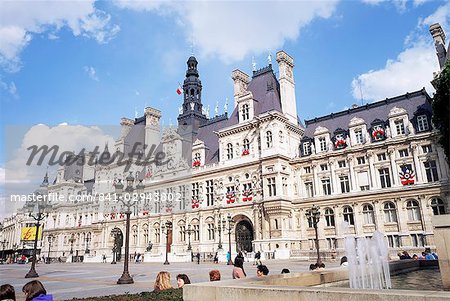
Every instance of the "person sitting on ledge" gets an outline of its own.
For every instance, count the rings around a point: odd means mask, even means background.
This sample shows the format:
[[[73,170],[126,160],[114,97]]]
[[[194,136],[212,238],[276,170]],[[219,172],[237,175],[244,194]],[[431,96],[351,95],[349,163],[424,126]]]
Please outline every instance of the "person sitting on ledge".
[[[281,272],[281,274],[286,274],[290,273],[290,270],[286,268],[283,268]]]
[[[321,271],[325,269],[325,264],[322,262],[318,264],[316,264],[316,269],[314,270],[318,271]]]
[[[341,266],[348,266],[348,260],[346,256],[344,256],[341,258],[340,265]]]
[[[191,283],[189,277],[185,274],[178,274],[176,278],[177,278],[177,284],[178,288],[182,288],[185,286],[183,285],[189,284]]]
[[[211,270],[209,273],[210,280],[211,282],[214,281],[220,281],[221,279],[221,275],[219,270]]]
[[[15,292],[13,285],[5,284],[0,286],[0,300],[11,301],[16,301]]]
[[[170,273],[166,271],[162,271],[158,273],[156,279],[154,286],[154,291],[161,291],[173,288],[170,282]]]
[[[256,273],[257,277],[263,277],[268,275],[269,274],[269,270],[266,265],[258,265],[257,267],[257,271]]]
[[[240,257],[236,257],[234,264],[234,269],[233,267],[232,275],[233,279],[238,279],[247,277],[243,267],[244,259]]]
[[[43,285],[40,281],[36,280],[34,280],[27,283],[23,286],[22,290],[25,294],[25,301],[53,301],[53,298],[51,294],[47,295],[47,293]]]

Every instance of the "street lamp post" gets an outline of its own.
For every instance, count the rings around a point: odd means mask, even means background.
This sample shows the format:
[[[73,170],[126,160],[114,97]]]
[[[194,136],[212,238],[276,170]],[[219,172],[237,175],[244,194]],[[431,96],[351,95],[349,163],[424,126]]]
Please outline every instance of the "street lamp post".
[[[131,208],[138,202],[140,194],[144,191],[144,186],[141,179],[136,187],[136,189],[138,196],[138,200],[134,199],[133,193],[135,189],[133,186],[135,179],[130,171],[130,174],[126,178],[127,186],[125,189],[126,195],[122,196],[124,186],[119,179],[118,183],[115,186],[116,193],[119,199],[124,205],[126,208],[125,215],[126,213],[126,228],[125,247],[125,251],[124,270],[122,276],[118,279],[117,284],[128,284],[135,283],[133,279],[130,275],[128,270],[129,258],[129,242],[130,222]]]
[[[0,241],[0,242],[2,245],[2,250],[1,261],[4,262],[4,252],[5,248],[6,240],[2,240],[4,241]]]
[[[90,237],[90,233],[87,233],[86,238],[86,245],[85,254],[89,254],[90,253],[89,246]]]
[[[168,265],[170,264],[168,260],[168,255],[169,243],[168,239],[169,237],[169,233],[172,229],[172,224],[170,221],[166,221],[165,226],[163,224],[162,231],[165,235],[166,233],[166,256],[165,260],[164,265]]]
[[[306,216],[309,221],[313,226],[315,231],[315,243],[317,254],[317,260],[316,264],[317,266],[321,263],[319,246],[318,233],[318,223],[320,219],[320,214],[319,207],[313,204],[312,208],[307,210],[306,212]]]
[[[49,247],[48,251],[47,260],[46,264],[50,264],[51,263],[50,260],[50,253],[52,241],[52,239],[53,241],[52,236],[48,236],[48,241]]]
[[[192,250],[191,243],[191,238],[190,240],[191,235],[194,230],[190,228],[192,227],[191,226],[190,223],[187,227],[187,229],[185,229],[185,233],[189,234],[188,235],[188,245],[187,250],[190,251]]]
[[[32,264],[30,269],[29,271],[25,276],[25,278],[34,278],[39,277],[39,276],[35,269],[37,256],[37,247],[39,232],[39,228],[41,225],[41,221],[49,215],[44,213],[45,209],[48,209],[48,207],[40,201],[37,201],[36,205],[37,209],[37,212],[38,213],[34,214],[30,212],[29,215],[31,217],[35,220],[35,226],[36,228],[34,244],[32,260]]]
[[[219,214],[219,223],[218,228],[219,238],[218,249],[221,250],[223,249],[222,242],[222,230],[225,231],[225,222],[226,221],[222,220],[221,214]]]
[[[73,244],[75,240],[74,235],[75,234],[71,234],[71,238],[70,236],[69,241],[71,245],[70,253],[72,256],[73,252]]]
[[[233,221],[230,212],[227,216],[228,225],[226,229],[228,232],[229,252],[230,256],[228,261],[227,264],[228,265],[232,265],[233,263],[231,257],[231,234],[233,227],[234,222]]]

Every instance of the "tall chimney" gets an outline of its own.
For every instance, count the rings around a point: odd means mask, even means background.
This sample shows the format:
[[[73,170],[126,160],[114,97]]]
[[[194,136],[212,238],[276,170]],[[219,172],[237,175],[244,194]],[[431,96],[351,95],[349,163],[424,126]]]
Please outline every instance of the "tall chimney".
[[[276,60],[279,66],[279,73],[280,93],[281,99],[282,111],[289,120],[291,122],[297,125],[298,123],[295,90],[295,83],[293,73],[294,63],[293,58],[283,51],[279,51],[276,55]]]
[[[146,158],[148,154],[148,152],[152,149],[152,145],[158,146],[160,142],[160,123],[161,113],[159,110],[149,107],[145,108],[145,115],[146,119],[145,126],[145,146],[146,144],[145,153]]]
[[[247,91],[247,89],[249,82],[249,76],[244,72],[238,69],[236,69],[232,71],[232,78],[234,82],[234,108],[236,108],[238,98]]]

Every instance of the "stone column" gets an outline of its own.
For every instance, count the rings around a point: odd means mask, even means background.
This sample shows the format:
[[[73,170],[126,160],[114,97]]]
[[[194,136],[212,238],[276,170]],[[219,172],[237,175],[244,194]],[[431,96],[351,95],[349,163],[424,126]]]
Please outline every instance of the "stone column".
[[[374,155],[373,151],[368,151],[367,154],[369,165],[369,171],[371,180],[370,183],[370,189],[376,189],[381,188],[377,186],[378,181],[376,179],[376,175],[374,165]]]
[[[411,144],[411,147],[410,147],[413,157],[414,164],[417,183],[423,183],[422,174],[422,170],[420,164],[420,162],[418,156],[418,145],[416,144]]]
[[[440,180],[447,180],[449,172],[447,163],[445,157],[445,156],[441,147],[436,146],[435,149],[437,149],[438,159],[437,165],[440,172]]]
[[[313,175],[313,192],[314,196],[322,195],[323,194],[319,194],[319,181],[317,171],[318,166],[316,162],[314,162],[312,163]]]
[[[436,246],[436,252],[439,257],[439,267],[443,284],[443,289],[450,289],[450,215],[439,215],[437,216],[433,216],[432,221],[434,229],[435,242]]]
[[[388,154],[392,171],[392,186],[399,186],[400,184],[398,174],[398,170],[397,165],[395,161],[395,149],[393,148],[388,148]]]
[[[350,191],[353,192],[357,191],[356,176],[355,177],[354,166],[354,157],[352,156],[348,156],[347,159],[348,164],[349,168],[350,178],[350,185],[351,183]]]
[[[330,180],[332,187],[332,194],[336,194],[340,192],[339,191],[337,181],[337,177],[335,173],[336,160],[329,160],[330,174]]]

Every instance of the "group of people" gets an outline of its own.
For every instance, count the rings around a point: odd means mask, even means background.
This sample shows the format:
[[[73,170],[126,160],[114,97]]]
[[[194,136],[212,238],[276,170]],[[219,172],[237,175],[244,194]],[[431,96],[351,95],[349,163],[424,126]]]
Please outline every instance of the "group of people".
[[[25,301],[53,301],[53,297],[51,294],[47,294],[46,290],[41,282],[37,280],[34,280],[27,283],[23,286],[22,291],[25,295]],[[13,286],[9,284],[5,284],[0,286],[0,300],[11,301],[16,301],[16,297],[15,290]]]
[[[425,251],[418,255],[417,254],[413,254],[413,256],[409,256],[411,255],[406,251],[400,252],[397,254],[400,260],[408,259],[421,260],[438,260],[438,256],[435,252],[431,252],[431,249],[429,248],[425,248]]]

